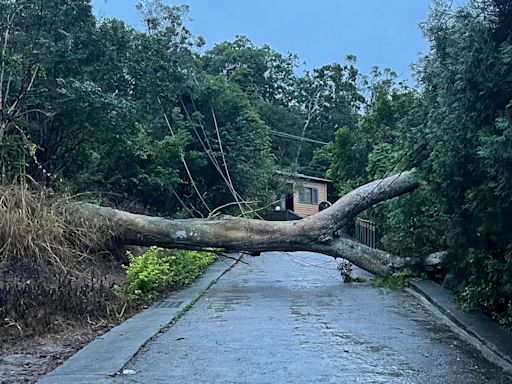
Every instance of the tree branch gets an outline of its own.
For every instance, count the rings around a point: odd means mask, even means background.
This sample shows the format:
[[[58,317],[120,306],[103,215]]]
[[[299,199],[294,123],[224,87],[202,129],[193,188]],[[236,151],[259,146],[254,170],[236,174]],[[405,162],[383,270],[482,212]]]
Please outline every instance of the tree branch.
[[[344,196],[329,208],[305,219],[294,221],[275,222],[226,216],[222,216],[211,219],[178,219],[174,220],[135,214],[92,204],[81,204],[80,208],[84,214],[103,219],[114,225],[118,240],[124,244],[145,246],[156,245],[163,247],[201,250],[209,248],[213,248],[231,252],[236,251],[256,252],[271,251],[312,251],[346,259],[359,267],[376,274],[387,275],[405,266],[414,264],[412,260],[400,258],[383,251],[367,247],[351,239],[339,237],[336,232],[345,226],[356,216],[370,206],[414,190],[418,185],[413,172],[409,171],[398,175],[375,181],[358,188]]]

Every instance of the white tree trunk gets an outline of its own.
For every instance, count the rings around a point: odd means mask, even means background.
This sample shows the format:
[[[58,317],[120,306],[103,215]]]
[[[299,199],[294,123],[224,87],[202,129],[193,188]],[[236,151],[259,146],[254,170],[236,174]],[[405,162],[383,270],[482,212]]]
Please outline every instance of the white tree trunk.
[[[199,249],[213,248],[229,251],[261,252],[266,251],[311,251],[345,259],[357,266],[370,272],[381,275],[388,275],[405,266],[413,266],[413,260],[400,258],[383,251],[367,247],[356,241],[336,234],[350,223],[358,214],[377,203],[396,197],[414,190],[418,185],[412,170],[401,174],[372,182],[356,189],[341,198],[329,208],[314,215],[298,221],[267,221],[226,216],[208,219],[178,219],[174,220],[135,214],[91,204],[84,204],[80,207],[85,214],[104,219],[115,226],[117,240],[125,244],[147,246],[155,245],[168,248]]]

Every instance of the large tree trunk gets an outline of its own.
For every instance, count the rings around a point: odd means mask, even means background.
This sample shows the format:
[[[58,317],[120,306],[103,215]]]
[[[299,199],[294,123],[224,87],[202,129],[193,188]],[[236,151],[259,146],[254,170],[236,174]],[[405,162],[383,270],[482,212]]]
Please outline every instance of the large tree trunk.
[[[187,219],[173,220],[129,213],[111,208],[90,204],[84,204],[81,209],[88,214],[105,219],[115,226],[118,240],[124,244],[148,246],[153,245],[170,248],[198,249],[213,248],[229,251],[261,252],[266,251],[310,251],[319,252],[330,256],[343,258],[363,269],[379,275],[388,275],[405,266],[412,265],[413,261],[397,257],[383,251],[367,247],[345,236],[339,236],[340,230],[349,225],[356,216],[372,205],[398,196],[414,190],[418,185],[413,172],[411,171],[370,183],[356,189],[341,198],[329,208],[314,215],[298,221],[266,221],[225,216],[205,219]]]

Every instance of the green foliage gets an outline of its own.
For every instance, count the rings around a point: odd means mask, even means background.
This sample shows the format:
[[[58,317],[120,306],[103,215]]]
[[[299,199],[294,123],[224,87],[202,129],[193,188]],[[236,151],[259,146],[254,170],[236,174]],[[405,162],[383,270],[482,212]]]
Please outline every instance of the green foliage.
[[[330,151],[330,156],[333,160],[331,166],[327,172],[327,176],[334,181],[337,189],[341,195],[346,193],[358,186],[361,185],[366,178],[365,166],[370,149],[370,145],[356,133],[348,127],[341,127],[335,134],[335,138],[332,144],[328,146],[322,151]]]
[[[512,9],[499,1],[474,1],[454,12],[442,3],[437,5],[423,30],[434,45],[422,64],[421,78],[426,90],[424,95],[429,119],[425,126],[426,134],[432,145],[430,154],[422,166],[424,177],[432,187],[431,191],[439,212],[445,219],[445,230],[442,239],[450,251],[448,277],[445,283],[459,293],[465,308],[481,310],[509,327],[512,321],[509,305],[511,294],[509,252],[512,242],[509,225],[512,212],[510,193],[512,187],[510,121],[509,104],[512,97],[512,29],[502,21],[510,20]]]
[[[199,111],[204,117],[204,126],[207,144],[218,154],[219,163],[223,165],[222,151],[223,153],[230,176],[234,182],[235,189],[247,200],[261,200],[268,197],[269,180],[273,177],[274,163],[274,158],[271,153],[268,127],[260,117],[251,104],[249,98],[238,86],[227,81],[221,76],[212,77],[207,75],[203,80],[203,87],[198,89],[200,99],[195,103]],[[211,200],[218,206],[224,203],[228,200],[231,193],[225,185],[218,183],[212,190]],[[218,174],[209,163],[203,171],[205,179],[212,177],[218,178]],[[222,152],[217,136],[217,127],[221,138]],[[200,147],[196,144],[197,151],[200,151]]]
[[[431,45],[430,51],[417,65],[417,73],[422,89],[421,94],[399,84],[391,71],[383,72],[375,70],[368,81],[369,97],[363,115],[355,127],[344,127],[338,130],[333,143],[319,153],[319,157],[332,160],[328,175],[335,181],[338,192],[343,193],[364,182],[415,167],[420,181],[420,189],[397,200],[382,203],[363,214],[378,223],[378,246],[401,256],[420,258],[434,251],[445,249],[449,251],[445,284],[459,294],[460,303],[467,309],[480,310],[509,327],[512,323],[510,306],[512,266],[510,262],[512,202],[512,116],[510,112],[512,96],[512,9],[509,2],[494,0],[473,0],[467,5],[454,10],[447,1],[437,1],[431,11],[430,19],[421,26]]]
[[[128,286],[125,293],[131,298],[137,300],[145,302],[150,302],[169,291],[189,284],[203,272],[207,266],[213,262],[216,258],[216,254],[209,252],[190,251],[180,250],[167,250],[155,247],[151,247],[147,252],[140,256],[133,256],[130,252],[129,255],[130,264],[126,269],[128,280]]]
[[[10,101],[22,89],[25,73],[31,62],[37,64],[40,70],[20,117],[0,142],[0,158],[9,160],[9,167],[3,167],[5,176],[15,177],[23,171],[39,181],[68,189],[72,192],[105,192],[113,203],[133,202],[140,210],[170,215],[208,214],[207,210],[202,206],[182,161],[182,155],[189,165],[189,170],[206,201],[213,207],[231,202],[233,197],[222,176],[210,160],[214,158],[221,165],[224,161],[214,125],[211,109],[215,108],[227,166],[236,191],[247,200],[260,200],[268,195],[267,188],[274,169],[267,126],[249,101],[254,96],[234,79],[211,75],[204,71],[197,49],[201,44],[201,39],[195,39],[184,24],[187,6],[168,6],[159,0],[144,1],[137,6],[148,29],[142,33],[115,19],[98,22],[93,15],[89,1],[68,1],[47,0],[39,2],[1,2],[0,7],[0,34],[2,44],[5,30],[17,31],[8,40],[4,79],[12,79]],[[293,65],[293,58],[285,59],[267,47],[253,50],[265,55],[265,63],[284,82]],[[199,141],[198,133],[207,146],[206,152]],[[178,193],[187,209],[174,197]],[[223,61],[221,51],[213,59]],[[266,81],[268,86],[278,83]]]
[[[414,91],[402,84],[397,84],[396,74],[389,70],[382,72],[377,68],[373,68],[372,77],[366,80],[366,92],[370,97],[365,103],[365,112],[356,125],[350,126],[342,126],[336,131],[334,141],[326,148],[318,152],[318,156],[323,152],[329,152],[332,162],[327,174],[335,183],[336,187],[340,194],[344,194],[358,186],[375,179],[385,176],[392,168],[396,172],[402,168],[407,161],[399,161],[402,156],[403,147],[409,134],[408,127],[402,125],[404,119],[410,115],[421,102],[420,96]]]
[[[405,268],[398,271],[387,277],[375,276],[373,280],[373,286],[378,287],[388,288],[400,290],[405,288],[409,286],[410,280],[418,276],[409,269]]]
[[[231,42],[225,42],[218,44],[206,53],[202,59],[208,73],[215,75],[223,75],[231,82],[238,85],[243,91],[250,95],[259,95],[264,100],[273,104],[286,105],[293,99],[297,80],[294,74],[297,58],[295,54],[282,55],[272,49],[267,45],[256,47],[246,36],[238,36]]]
[[[465,264],[464,268],[468,273],[469,277],[464,287],[458,296],[458,301],[465,310],[482,310],[499,320],[501,324],[508,328],[512,328],[512,304],[510,300],[512,296],[512,249],[509,249],[505,255],[504,259],[498,255],[486,254],[483,250],[469,249],[465,259]]]

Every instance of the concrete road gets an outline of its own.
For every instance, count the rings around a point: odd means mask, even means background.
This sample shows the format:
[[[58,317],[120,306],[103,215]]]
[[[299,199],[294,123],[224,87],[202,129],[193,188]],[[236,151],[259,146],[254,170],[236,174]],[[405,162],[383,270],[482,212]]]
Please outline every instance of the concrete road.
[[[268,253],[258,257],[245,257],[248,265],[239,263],[235,268],[225,275],[174,325],[144,348],[127,367],[129,375],[116,376],[115,383],[443,383],[507,383],[512,382],[495,367],[482,358],[475,349],[456,336],[440,319],[407,293],[373,288],[368,284],[346,284],[342,282],[334,261],[324,256],[308,253]]]

